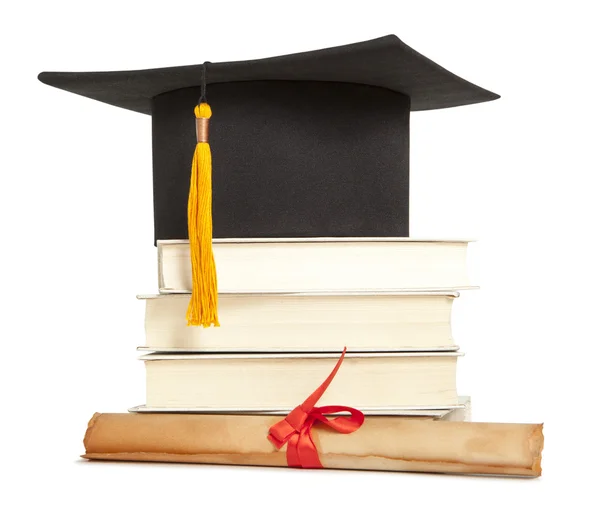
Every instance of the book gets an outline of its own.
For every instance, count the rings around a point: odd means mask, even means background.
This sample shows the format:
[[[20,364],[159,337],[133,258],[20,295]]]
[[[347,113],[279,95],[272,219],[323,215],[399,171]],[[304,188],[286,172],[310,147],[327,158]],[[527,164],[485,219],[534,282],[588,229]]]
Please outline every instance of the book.
[[[329,374],[339,358],[339,354],[316,353],[292,354],[212,354],[206,353],[184,354],[170,354],[152,353],[141,357],[146,366],[146,407],[150,409],[177,408],[232,410],[289,411],[301,403]],[[456,374],[458,352],[438,352],[434,353],[346,353],[344,364],[320,401],[320,405],[346,405],[362,410],[377,409],[381,410],[450,408],[457,405]]]
[[[450,421],[471,421],[471,398],[468,396],[459,396],[457,404],[444,409],[426,408],[416,408],[386,409],[382,408],[368,409],[363,410],[364,415],[383,416],[401,416],[415,418],[423,418]],[[128,412],[135,413],[164,413],[217,414],[275,415],[285,416],[289,411],[277,410],[262,411],[260,410],[241,410],[221,409],[217,408],[209,410],[204,410],[196,408],[152,408],[145,405],[140,405],[128,408]]]
[[[473,288],[467,276],[466,254],[469,241],[429,241],[406,238],[303,238],[299,239],[214,239],[213,246],[220,292],[280,292],[394,290],[456,290]],[[158,241],[159,289],[160,293],[187,293],[191,291],[191,268],[188,240],[164,240]]]
[[[332,293],[320,294],[301,293],[297,294],[264,293],[260,294],[222,294],[219,300],[220,327],[191,327],[187,325],[185,316],[190,296],[185,294],[137,296],[146,303],[145,326],[145,346],[138,349],[152,351],[269,352],[338,351],[346,346],[349,351],[410,351],[457,350],[451,335],[451,311],[453,300],[459,295],[454,292],[417,292],[363,291],[341,295]]]
[[[321,423],[312,427],[313,442],[323,468],[347,469],[528,476],[535,477],[540,475],[544,437],[542,424],[488,423],[458,422],[396,416],[366,416],[364,424],[353,433],[345,434],[333,431]],[[85,459],[96,460],[142,461],[267,466],[287,467],[286,445],[278,450],[267,438],[270,428],[281,420],[281,416],[217,414],[104,414],[96,413],[89,422],[84,439]]]

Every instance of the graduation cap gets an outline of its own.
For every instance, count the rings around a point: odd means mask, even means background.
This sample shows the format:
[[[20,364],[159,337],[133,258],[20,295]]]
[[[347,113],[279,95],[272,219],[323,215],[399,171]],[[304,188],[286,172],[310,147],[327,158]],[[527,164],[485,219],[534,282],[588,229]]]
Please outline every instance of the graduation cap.
[[[212,251],[212,237],[230,238],[325,237],[408,237],[409,199],[409,111],[439,109],[494,100],[499,96],[456,76],[401,42],[396,36],[390,35],[373,40],[315,51],[263,59],[130,71],[100,72],[43,72],[38,77],[43,83],[99,101],[152,116],[154,208],[155,240],[190,238],[194,287],[187,320],[192,325],[218,324],[216,275]],[[210,127],[210,148],[208,142],[208,122],[213,110],[215,115]]]

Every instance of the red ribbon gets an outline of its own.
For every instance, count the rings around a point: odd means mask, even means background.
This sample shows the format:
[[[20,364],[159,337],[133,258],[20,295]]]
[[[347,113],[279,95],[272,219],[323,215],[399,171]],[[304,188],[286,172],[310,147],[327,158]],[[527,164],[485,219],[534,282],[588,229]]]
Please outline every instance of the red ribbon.
[[[279,449],[287,442],[287,449],[286,453],[288,466],[306,468],[322,468],[317,449],[312,437],[311,430],[313,425],[320,422],[341,433],[348,434],[358,430],[364,422],[364,414],[356,409],[344,406],[332,406],[314,407],[326,390],[340,368],[346,352],[346,347],[333,370],[324,382],[300,405],[294,409],[282,420],[272,426],[269,431],[268,439]],[[327,415],[340,412],[349,412],[350,416],[340,416],[329,420]]]

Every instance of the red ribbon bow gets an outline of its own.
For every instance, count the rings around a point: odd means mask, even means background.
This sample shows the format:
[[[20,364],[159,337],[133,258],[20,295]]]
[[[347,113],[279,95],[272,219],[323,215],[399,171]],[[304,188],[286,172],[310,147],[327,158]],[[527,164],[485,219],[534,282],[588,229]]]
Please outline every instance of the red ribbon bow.
[[[272,426],[269,431],[268,439],[279,449],[287,442],[286,454],[288,466],[306,468],[322,468],[317,449],[312,437],[311,430],[314,424],[320,422],[341,433],[348,434],[358,430],[364,422],[364,414],[356,409],[344,406],[332,406],[314,407],[326,390],[340,368],[346,352],[346,347],[333,370],[324,382],[300,405],[294,409],[282,420]],[[329,420],[327,415],[340,412],[349,412],[350,416],[340,416]]]

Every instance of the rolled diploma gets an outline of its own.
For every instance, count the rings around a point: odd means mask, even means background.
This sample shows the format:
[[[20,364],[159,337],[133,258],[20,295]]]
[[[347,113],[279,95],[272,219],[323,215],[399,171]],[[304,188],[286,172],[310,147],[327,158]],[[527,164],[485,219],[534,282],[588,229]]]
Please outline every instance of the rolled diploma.
[[[542,424],[481,423],[419,420],[396,416],[367,416],[363,427],[351,434],[342,434],[332,431],[323,425],[313,426],[313,436],[323,468],[371,470],[534,476],[541,476],[541,453],[543,446]],[[278,451],[267,439],[268,430],[282,416],[246,415],[152,414],[97,414],[90,420],[84,441],[86,459],[171,462],[266,466],[287,466],[285,447]]]

